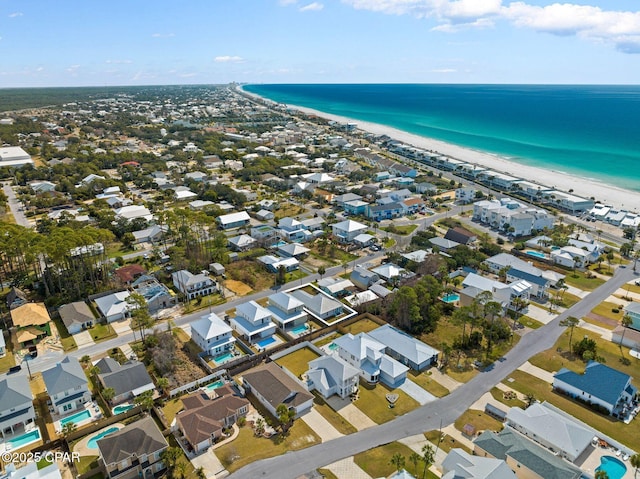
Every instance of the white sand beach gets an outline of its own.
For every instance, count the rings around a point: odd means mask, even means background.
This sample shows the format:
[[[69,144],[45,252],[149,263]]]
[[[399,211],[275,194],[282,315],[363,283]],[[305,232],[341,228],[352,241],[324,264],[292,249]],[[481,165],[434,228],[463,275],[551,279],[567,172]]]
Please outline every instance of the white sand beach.
[[[335,115],[296,105],[286,105],[291,108],[309,114],[335,121],[356,123],[358,129],[380,135],[385,135],[402,142],[467,162],[476,164],[560,190],[568,192],[572,189],[574,194],[585,197],[594,197],[596,201],[621,209],[640,213],[640,192],[631,191],[590,179],[572,175],[564,172],[551,170],[520,164],[492,154],[454,145],[441,141],[408,133],[388,126]],[[248,95],[257,96],[244,90]]]

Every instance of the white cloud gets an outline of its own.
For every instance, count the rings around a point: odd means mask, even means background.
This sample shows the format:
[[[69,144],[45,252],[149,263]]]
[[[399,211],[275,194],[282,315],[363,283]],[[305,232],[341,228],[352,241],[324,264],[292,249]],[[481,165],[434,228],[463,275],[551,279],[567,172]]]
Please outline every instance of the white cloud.
[[[130,60],[113,60],[109,59],[105,61],[105,63],[110,64],[129,64],[134,63]]]
[[[173,33],[161,34],[163,33],[153,33],[151,36],[155,38],[168,38],[175,37],[175,34]]]
[[[440,69],[434,69],[430,71],[433,73],[441,73],[445,74],[450,73],[456,73],[457,71],[456,69],[446,68],[442,68]]]
[[[292,5],[297,3],[297,0],[279,0],[279,5],[284,6]]]
[[[214,58],[214,61],[220,63],[240,63],[245,62],[243,58],[239,56],[232,56],[227,55],[223,56],[218,56]]]
[[[14,18],[23,16],[23,13],[21,12],[13,12],[8,15],[9,18]]]
[[[464,28],[490,28],[496,21],[505,20],[518,27],[561,36],[574,36],[596,42],[604,42],[612,44],[620,51],[626,53],[640,53],[640,12],[612,10],[604,10],[597,6],[566,3],[555,3],[544,6],[533,5],[520,1],[503,4],[502,0],[342,0],[354,8],[394,15],[410,15],[420,18],[432,18],[438,23],[432,30],[447,32],[454,32]]]
[[[299,11],[303,12],[308,11],[318,11],[322,10],[324,7],[323,3],[314,2],[307,5],[303,6],[299,8]]]

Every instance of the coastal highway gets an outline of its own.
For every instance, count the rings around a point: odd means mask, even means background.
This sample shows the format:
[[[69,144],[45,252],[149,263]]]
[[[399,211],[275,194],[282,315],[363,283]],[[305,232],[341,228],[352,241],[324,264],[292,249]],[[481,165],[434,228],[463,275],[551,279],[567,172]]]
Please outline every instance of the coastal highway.
[[[369,449],[413,435],[420,434],[452,423],[479,398],[500,382],[531,357],[544,350],[551,348],[565,329],[558,326],[559,322],[569,316],[583,317],[621,286],[636,277],[631,268],[619,268],[611,279],[543,327],[525,334],[514,348],[501,359],[444,398],[425,405],[392,421],[323,443],[308,448],[252,463],[229,475],[229,479],[259,478],[270,479],[293,479],[331,463]]]

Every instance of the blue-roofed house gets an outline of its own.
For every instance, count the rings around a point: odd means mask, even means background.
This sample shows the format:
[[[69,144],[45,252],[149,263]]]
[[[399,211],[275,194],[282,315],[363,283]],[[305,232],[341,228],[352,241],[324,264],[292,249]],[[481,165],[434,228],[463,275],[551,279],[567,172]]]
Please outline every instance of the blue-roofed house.
[[[78,360],[78,359],[67,356],[59,363],[52,368],[43,371],[42,376],[46,389],[51,401],[49,408],[50,412],[60,415],[65,415],[82,408],[87,402],[91,401],[91,394],[88,388],[88,380]]]
[[[640,331],[640,303],[631,301],[633,302],[628,303],[624,308],[624,312],[630,317],[632,322],[630,328]]]
[[[33,403],[33,395],[26,375],[6,375],[0,382],[0,434],[3,438],[8,435],[14,434],[30,428],[35,422],[35,411]]]
[[[134,281],[131,285],[135,292],[143,296],[145,300],[149,312],[153,313],[162,309],[169,308],[177,304],[177,296],[169,290],[164,284],[158,281],[155,277],[147,275],[142,275]]]
[[[251,344],[272,335],[276,332],[276,326],[272,321],[272,313],[254,301],[250,301],[236,306],[236,316],[230,319],[230,324],[232,328],[247,339]]]
[[[563,368],[554,375],[553,388],[558,391],[585,402],[600,406],[608,411],[610,415],[624,414],[634,398],[637,394],[637,388],[631,385],[631,377],[626,374],[595,361],[590,361],[587,365],[584,373],[580,374]]]
[[[369,336],[386,346],[386,353],[403,364],[417,371],[421,371],[437,363],[439,351],[431,347],[419,340],[387,324],[368,332]]]
[[[328,356],[322,356],[313,360],[308,363],[309,369],[306,374],[308,387],[311,392],[314,388],[326,398],[336,394],[344,399],[351,394],[355,393],[358,387],[358,380],[360,373],[359,369],[351,365],[338,356],[332,355]]]
[[[268,299],[267,309],[272,313],[272,319],[277,325],[283,329],[291,329],[306,322],[308,317],[307,313],[304,309],[304,303],[286,292],[279,292],[269,296]]]

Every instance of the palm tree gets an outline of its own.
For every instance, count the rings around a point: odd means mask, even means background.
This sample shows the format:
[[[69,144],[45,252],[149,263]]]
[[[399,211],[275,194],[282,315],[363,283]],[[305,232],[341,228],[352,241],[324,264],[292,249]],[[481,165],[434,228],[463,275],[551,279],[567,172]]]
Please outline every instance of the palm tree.
[[[433,446],[429,444],[425,444],[422,448],[422,459],[424,463],[423,475],[423,479],[425,479],[428,468],[434,463],[435,457],[435,452]]]
[[[414,475],[418,475],[417,468],[418,462],[422,460],[421,455],[414,451],[409,457],[409,461],[414,464]]]
[[[257,436],[261,436],[264,434],[266,425],[264,419],[260,416],[256,421],[254,426],[255,428],[255,433]]]
[[[296,412],[292,409],[290,409],[284,404],[280,404],[276,409],[276,413],[281,424],[281,429],[283,433],[286,433],[291,426],[295,417]]]
[[[207,479],[207,477],[203,467],[200,467],[195,470],[195,474],[197,479]]]
[[[572,336],[574,328],[578,325],[579,321],[578,319],[572,316],[570,316],[565,319],[559,322],[559,326],[563,327],[567,327],[570,328],[569,346],[570,354],[572,354]]]
[[[64,424],[61,431],[62,435],[65,437],[69,436],[71,434],[76,431],[77,427],[75,423],[76,422],[71,421]]]
[[[595,479],[609,479],[609,476],[606,471],[602,470],[597,470],[595,473]]]
[[[160,453],[160,458],[164,465],[171,475],[177,464],[182,452],[179,447],[169,447]]]
[[[625,314],[621,319],[621,324],[623,327],[623,332],[620,339],[619,346],[621,352],[622,354],[622,345],[624,338],[625,333],[627,328],[632,324],[632,320],[630,315],[629,314]]]
[[[402,470],[404,468],[405,464],[405,458],[402,454],[398,453],[393,454],[393,455],[390,460],[390,464],[394,465],[394,466],[398,472]]]
[[[634,454],[630,459],[630,464],[635,470],[634,474],[634,478],[637,477],[638,469],[640,469],[640,454]]]
[[[114,397],[115,395],[115,391],[112,387],[107,387],[101,391],[101,394],[103,398],[106,402],[110,402]]]
[[[164,377],[160,377],[157,381],[157,387],[162,393],[164,396],[166,393],[166,391],[169,385],[169,381],[168,379]]]
[[[142,409],[148,412],[154,405],[153,394],[154,390],[149,390],[142,393],[138,396],[134,398],[134,403],[137,405],[142,407]]]
[[[317,272],[319,275],[321,279],[323,279],[322,278],[326,272],[326,270],[324,266],[320,266],[317,270]]]

